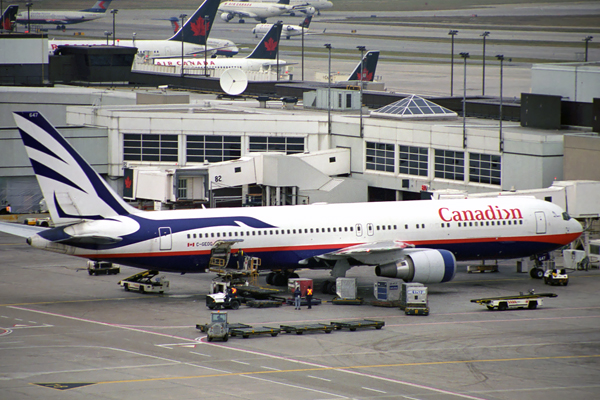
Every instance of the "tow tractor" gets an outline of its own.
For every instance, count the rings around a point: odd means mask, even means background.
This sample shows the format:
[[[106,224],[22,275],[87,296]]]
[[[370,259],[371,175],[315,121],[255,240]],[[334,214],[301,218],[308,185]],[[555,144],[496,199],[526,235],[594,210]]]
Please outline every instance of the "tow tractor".
[[[562,285],[567,286],[569,281],[568,273],[566,273],[566,269],[548,269],[544,274],[544,280],[545,284],[556,285]]]
[[[139,291],[141,293],[159,293],[161,294],[168,291],[170,285],[169,281],[165,279],[165,276],[156,276],[160,273],[157,271],[148,270],[136,274],[120,281],[119,283],[126,291],[135,290]]]
[[[521,309],[525,308],[530,309],[535,309],[543,304],[542,297],[557,297],[557,294],[553,293],[544,293],[536,294],[533,289],[527,294],[521,292],[519,295],[495,297],[476,299],[472,299],[471,302],[486,306],[490,310],[495,310],[503,311],[509,309]]]
[[[113,263],[104,261],[95,261],[89,260],[87,263],[87,268],[89,275],[110,274],[116,274],[120,273],[120,267],[114,265]]]
[[[207,340],[210,342],[215,339],[219,339],[225,342],[228,341],[229,335],[229,328],[228,321],[227,312],[221,312],[217,311],[215,312],[211,312],[211,321],[207,328],[206,326]]]

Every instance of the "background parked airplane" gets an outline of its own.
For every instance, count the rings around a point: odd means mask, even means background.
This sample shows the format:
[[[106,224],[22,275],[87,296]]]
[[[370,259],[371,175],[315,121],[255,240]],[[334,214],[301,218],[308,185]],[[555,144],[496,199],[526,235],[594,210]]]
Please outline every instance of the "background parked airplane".
[[[205,48],[205,42],[207,51],[211,54],[215,53],[219,47],[215,47],[216,44],[223,44],[223,42],[211,42],[210,39],[206,43],[215,18],[219,0],[205,0],[190,18],[186,21],[184,26],[174,35],[170,38],[165,40],[118,40],[118,45],[123,46],[138,47],[138,53],[148,58],[181,56],[182,48],[181,41],[184,41],[183,51],[185,55],[204,54]],[[95,45],[106,45],[106,40],[79,40],[54,39],[49,41],[49,48],[52,53],[60,45],[80,45],[84,46]],[[237,52],[238,50],[236,46],[232,51]],[[205,21],[205,16],[209,16],[209,20]]]
[[[292,10],[304,12],[308,14],[313,14],[316,10],[312,7],[304,5],[293,6],[289,5],[290,0],[279,0],[277,3],[267,2],[232,1],[224,1],[219,7],[222,19],[227,22],[231,21],[234,17],[238,17],[240,23],[245,23],[244,18],[252,18],[263,23],[266,23],[267,18],[280,15]]]
[[[283,60],[277,60],[277,56],[281,32],[282,32],[282,22],[270,25],[271,27],[258,44],[250,55],[244,58],[220,58],[208,60],[206,66],[207,70],[237,68],[246,72],[251,71],[263,71],[272,68],[277,69],[277,64],[281,68],[289,65]],[[184,66],[188,69],[196,69],[205,68],[204,58],[199,57],[197,58],[184,58]],[[181,58],[170,58],[166,59],[154,59],[155,65],[181,65]]]
[[[27,243],[37,248],[94,260],[105,260],[140,268],[174,272],[205,272],[213,249],[219,247],[226,251],[227,263],[231,254],[243,250],[247,255],[261,258],[261,269],[286,271],[272,276],[270,281],[282,283],[298,268],[331,269],[333,277],[342,276],[353,266],[372,266],[377,275],[424,283],[446,282],[452,280],[456,271],[456,260],[501,259],[525,257],[557,249],[578,238],[582,232],[582,226],[559,207],[549,202],[518,196],[492,198],[258,207],[200,209],[145,212],[134,208],[121,199],[50,123],[38,112],[14,112],[14,117],[55,226],[48,229],[0,222],[0,231],[27,237]]]
[[[359,80],[366,81],[372,81],[374,80],[376,68],[380,51],[376,50],[377,51],[368,51],[363,58],[358,64],[354,70],[347,79],[349,81]],[[361,71],[364,64],[364,73],[361,74]]]
[[[291,36],[296,36],[300,35],[304,32],[305,35],[309,33],[309,26],[312,19],[312,15],[308,15],[303,21],[300,25],[283,25],[282,30],[282,35],[286,37],[286,39],[290,39]],[[273,24],[258,24],[252,29],[252,33],[257,37],[262,34],[267,33]]]
[[[235,43],[229,40],[212,38],[208,37],[208,46],[217,49],[213,57],[218,56],[222,56],[231,57],[237,55],[240,49],[235,45]],[[168,20],[170,21],[174,33],[177,33],[181,27],[180,21],[178,17],[170,17]]]
[[[78,11],[30,11],[21,12],[17,17],[17,23],[24,25],[56,25],[56,29],[65,29],[67,25],[81,23],[98,19],[104,17],[109,6],[112,0],[98,0],[91,8]]]
[[[321,10],[329,9],[333,7],[333,3],[331,1],[321,0],[291,0],[290,5],[294,6],[307,7],[313,7],[319,16]],[[296,12],[291,11],[287,13],[294,16]]]
[[[9,5],[3,13],[1,19],[2,17],[1,25],[1,29],[5,31],[12,31],[14,28],[17,12],[18,14],[18,5]]]

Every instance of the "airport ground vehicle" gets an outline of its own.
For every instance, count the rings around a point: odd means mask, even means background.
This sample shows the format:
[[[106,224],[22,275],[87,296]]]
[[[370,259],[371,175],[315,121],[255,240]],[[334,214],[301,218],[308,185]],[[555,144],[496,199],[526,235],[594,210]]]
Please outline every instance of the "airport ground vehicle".
[[[206,297],[206,304],[211,310],[224,308],[236,310],[240,307],[240,301],[236,296],[232,297],[228,297],[225,293],[220,292],[218,293],[208,294]]]
[[[210,342],[215,339],[219,339],[225,342],[228,341],[229,335],[228,317],[226,312],[221,312],[217,311],[215,312],[211,312],[211,321],[206,329],[207,335],[207,340]]]
[[[107,274],[107,275],[120,273],[120,267],[116,266],[112,262],[99,261],[95,261],[89,260],[87,263],[87,268],[89,275],[94,275]]]
[[[569,277],[565,269],[548,269],[544,274],[544,280],[545,284],[556,285],[562,285],[567,286],[569,281]]]
[[[139,291],[141,293],[159,293],[161,294],[168,291],[171,283],[162,276],[156,276],[160,273],[157,271],[151,271],[149,270],[138,273],[120,281],[119,283],[126,291],[135,290]]]
[[[487,307],[490,310],[497,310],[502,311],[510,309],[516,309],[520,308],[535,309],[543,304],[542,297],[557,297],[557,294],[551,293],[547,293],[535,294],[534,290],[531,290],[528,294],[520,293],[519,295],[494,297],[476,299],[472,299],[471,302],[480,304]]]

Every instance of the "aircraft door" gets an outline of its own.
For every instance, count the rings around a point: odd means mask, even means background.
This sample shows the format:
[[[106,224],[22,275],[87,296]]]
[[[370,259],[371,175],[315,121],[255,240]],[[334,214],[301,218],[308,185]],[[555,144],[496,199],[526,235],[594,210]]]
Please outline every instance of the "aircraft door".
[[[159,230],[159,246],[160,250],[171,250],[172,246],[172,242],[171,229],[170,227],[160,227]]]
[[[539,234],[545,234],[547,228],[545,215],[543,211],[537,211],[539,212],[535,212],[536,222],[536,233]]]
[[[358,237],[362,237],[363,235],[362,225],[361,224],[357,224],[355,225],[356,235]]]
[[[368,223],[367,226],[367,235],[369,236],[373,236],[374,234],[374,227],[372,223]]]

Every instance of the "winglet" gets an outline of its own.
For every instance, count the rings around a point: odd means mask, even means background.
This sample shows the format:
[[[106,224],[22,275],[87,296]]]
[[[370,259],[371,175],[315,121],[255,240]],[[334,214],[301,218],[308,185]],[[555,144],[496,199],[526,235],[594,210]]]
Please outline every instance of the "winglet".
[[[83,220],[96,220],[139,212],[122,200],[65,139],[39,112],[14,112],[14,117],[33,168],[50,212],[53,221],[57,226]]]

